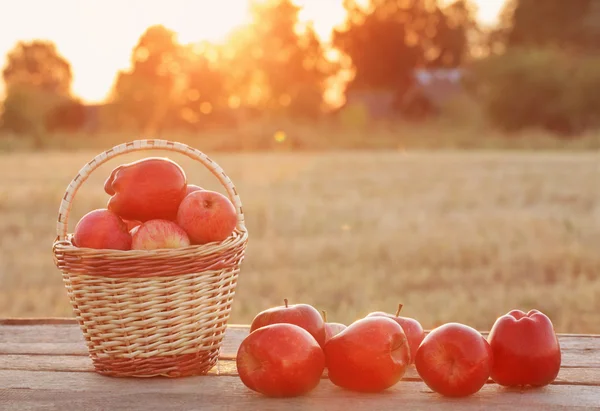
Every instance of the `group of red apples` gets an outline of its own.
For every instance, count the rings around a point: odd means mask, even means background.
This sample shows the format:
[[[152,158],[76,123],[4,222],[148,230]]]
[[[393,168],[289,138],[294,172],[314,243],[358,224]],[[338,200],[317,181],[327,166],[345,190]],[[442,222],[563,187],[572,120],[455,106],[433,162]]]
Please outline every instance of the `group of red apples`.
[[[558,375],[561,362],[560,346],[551,320],[537,309],[526,312],[514,309],[496,320],[487,338],[470,326],[454,322],[441,325],[426,334],[417,319],[400,316],[401,304],[395,315],[383,312],[373,312],[349,325],[328,322],[313,306],[306,304],[290,305],[285,299],[285,305],[270,308],[257,314],[250,325],[250,333],[242,342],[237,352],[236,363],[241,382],[249,389],[270,397],[293,397],[306,394],[317,387],[326,368],[331,382],[340,388],[358,392],[374,393],[386,390],[399,382],[409,366],[414,365],[418,374],[431,390],[448,397],[466,397],[479,391],[490,378],[499,385],[510,387],[540,387],[552,383]]]
[[[107,207],[91,211],[82,217],[74,229],[73,242],[74,246],[98,249],[129,250],[147,250],[177,248],[222,241],[231,235],[237,223],[237,216],[235,208],[229,199],[221,193],[204,189],[196,185],[188,184],[186,174],[179,164],[167,158],[150,157],[120,165],[112,170],[104,185],[104,191],[110,196]]]

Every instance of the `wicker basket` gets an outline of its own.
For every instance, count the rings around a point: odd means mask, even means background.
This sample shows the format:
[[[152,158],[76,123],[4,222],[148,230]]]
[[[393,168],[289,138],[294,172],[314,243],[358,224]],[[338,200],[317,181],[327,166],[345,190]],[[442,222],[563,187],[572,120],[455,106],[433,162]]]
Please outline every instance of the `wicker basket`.
[[[248,238],[241,202],[233,184],[220,167],[200,151],[183,144],[162,140],[138,140],[116,146],[98,155],[82,168],[69,185],[60,205],[57,228],[57,237],[53,244],[54,262],[63,274],[63,279],[75,314],[83,334],[96,371],[108,376],[148,377],[157,376],[178,377],[205,374],[216,364],[230,312],[241,262],[244,256]],[[225,188],[238,213],[238,224],[232,235],[222,242],[175,249],[118,251],[74,247],[72,243],[72,234],[68,234],[68,219],[74,196],[90,174],[102,164],[118,155],[143,150],[167,150],[180,153],[198,161],[208,168]]]

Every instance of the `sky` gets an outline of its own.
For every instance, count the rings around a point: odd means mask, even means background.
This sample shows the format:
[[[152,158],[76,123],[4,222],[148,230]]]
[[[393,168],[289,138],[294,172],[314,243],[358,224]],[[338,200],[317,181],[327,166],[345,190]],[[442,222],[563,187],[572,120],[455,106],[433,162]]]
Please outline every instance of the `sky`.
[[[18,0],[10,3],[10,7],[4,6],[0,12],[0,56],[5,56],[19,40],[48,39],[55,43],[59,52],[71,63],[73,74],[73,90],[75,95],[90,103],[103,101],[112,86],[117,70],[128,68],[131,51],[146,28],[154,24],[162,24],[178,33],[179,42],[186,43],[202,40],[222,41],[232,28],[243,23],[248,19],[247,4],[246,0],[77,0]],[[345,15],[341,0],[294,0],[298,5],[303,6],[300,19],[313,21],[317,33],[327,40],[332,27],[343,22]],[[483,23],[492,25],[505,0],[475,0],[479,8],[479,19]],[[2,67],[5,63],[5,57],[0,57]]]

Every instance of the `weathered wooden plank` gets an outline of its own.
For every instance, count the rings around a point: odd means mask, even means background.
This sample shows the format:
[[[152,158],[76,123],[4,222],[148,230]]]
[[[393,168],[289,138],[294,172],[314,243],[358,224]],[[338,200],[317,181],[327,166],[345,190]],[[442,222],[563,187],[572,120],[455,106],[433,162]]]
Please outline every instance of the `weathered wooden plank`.
[[[558,385],[558,384],[567,385],[587,385],[600,387],[600,368],[561,368],[559,374],[553,384]]]
[[[0,354],[63,355],[74,355],[87,356],[88,352],[79,327],[76,323],[64,324],[16,325],[0,325]],[[600,336],[594,335],[568,335],[560,334],[559,338],[563,355],[562,364],[566,367],[587,368],[585,367],[600,368]],[[228,359],[234,358],[240,343],[248,333],[248,326],[242,325],[230,325],[227,330],[223,342],[221,358]]]
[[[81,356],[58,355],[0,355],[0,370],[15,370],[67,372],[95,372],[92,361],[89,357]],[[211,375],[237,375],[237,369],[234,360],[219,360],[216,366],[208,372]]]
[[[272,410],[304,410],[308,409],[345,410],[396,410],[400,408],[410,410],[436,409],[445,411],[490,409],[499,410],[600,410],[600,391],[598,387],[557,385],[526,391],[506,389],[494,384],[488,384],[479,392],[470,397],[459,399],[449,399],[432,392],[421,382],[402,381],[383,393],[373,394],[355,393],[337,388],[328,380],[324,379],[314,391],[303,397],[280,399],[268,399],[247,389],[236,377],[225,376],[217,378],[207,377],[192,377],[174,380],[164,379],[119,379],[100,376],[93,373],[61,373],[59,379],[54,372],[0,371],[0,385],[3,389],[0,399],[0,409],[7,411],[22,411],[44,409],[111,410],[128,410],[161,411],[190,409],[215,410],[245,410],[249,409]]]
[[[94,370],[91,358],[84,356],[62,355],[20,355],[9,354],[5,355],[0,355],[0,370],[19,370],[42,371],[50,371],[63,372],[67,371],[76,372],[93,372]]]
[[[592,349],[570,349],[569,344],[565,343],[561,346],[562,361],[561,359],[563,365],[571,367],[585,367],[600,368],[600,349],[596,348]]]
[[[5,343],[30,343],[34,341],[41,341],[57,343],[63,343],[84,342],[83,335],[78,324],[73,322],[56,323],[48,324],[43,323],[37,324],[3,324],[0,319],[0,344]],[[232,324],[228,326],[228,330],[234,330],[243,334],[247,335],[250,326]]]
[[[33,354],[74,355],[87,356],[88,352],[83,336],[78,324],[72,322],[67,324],[11,325],[0,325],[0,354]],[[226,358],[234,358],[238,348],[242,341],[248,333],[249,327],[240,325],[229,325],[224,336],[221,357]]]
[[[77,323],[59,323],[57,324],[46,324],[32,325],[26,324],[4,325],[0,325],[0,343],[4,342],[21,343],[28,343],[40,341],[56,343],[63,343],[84,342],[83,335]]]
[[[60,355],[0,355],[0,370],[43,371],[70,372],[94,372],[93,364],[89,357],[82,356]],[[593,385],[600,386],[600,368],[564,368],[563,366],[554,384]],[[209,372],[210,375],[237,375],[237,370],[235,364],[235,360],[229,359],[221,359],[218,363],[216,367]],[[403,380],[408,381],[420,381],[421,379],[413,366],[408,368]],[[492,383],[491,379],[488,383]]]
[[[67,355],[88,356],[88,350],[83,342],[75,343],[61,343],[41,342],[19,343],[4,343],[0,341],[0,355],[7,354],[29,354],[34,355],[38,354],[45,355]]]

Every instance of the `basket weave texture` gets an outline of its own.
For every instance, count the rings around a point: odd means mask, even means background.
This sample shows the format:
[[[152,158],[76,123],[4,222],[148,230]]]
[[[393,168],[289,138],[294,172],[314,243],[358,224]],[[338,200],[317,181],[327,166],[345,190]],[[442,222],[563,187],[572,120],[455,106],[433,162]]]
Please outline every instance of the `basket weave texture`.
[[[229,316],[238,278],[248,239],[241,202],[233,183],[217,164],[200,151],[184,144],[163,140],[137,140],[116,146],[98,155],[83,167],[68,186],[60,206],[57,227],[57,236],[53,244],[54,262],[60,270],[75,315],[78,321],[97,372],[106,375],[122,377],[151,377],[155,376],[178,377],[205,374],[216,364]],[[142,150],[166,150],[180,153],[198,161],[209,169],[225,188],[238,214],[237,226],[231,236],[222,242],[171,249],[126,251],[83,248],[72,246],[72,234],[68,234],[68,218],[75,194],[91,173],[104,163],[118,155]]]

